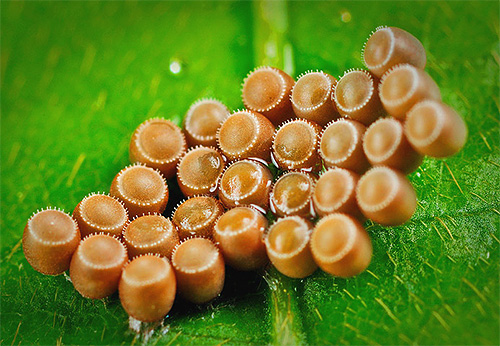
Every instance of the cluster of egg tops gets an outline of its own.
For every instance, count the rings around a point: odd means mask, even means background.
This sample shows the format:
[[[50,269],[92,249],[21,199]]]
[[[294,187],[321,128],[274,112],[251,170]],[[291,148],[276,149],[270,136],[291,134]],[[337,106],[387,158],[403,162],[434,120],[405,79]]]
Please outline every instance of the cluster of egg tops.
[[[410,219],[416,208],[416,193],[405,175],[415,170],[425,155],[440,157],[452,155],[464,145],[467,132],[464,122],[455,111],[441,102],[439,88],[423,69],[426,59],[424,48],[414,36],[398,28],[384,27],[376,29],[365,45],[363,57],[368,70],[349,70],[338,80],[325,72],[305,72],[295,81],[283,71],[272,67],[260,67],[249,73],[242,85],[242,99],[246,109],[232,113],[218,100],[203,99],[194,103],[185,116],[183,130],[168,120],[155,118],[141,123],[132,135],[129,152],[132,165],[124,168],[113,179],[109,194],[100,193],[87,195],[76,207],[71,216],[60,210],[48,209],[37,212],[27,222],[23,236],[23,248],[28,262],[42,274],[57,275],[69,269],[74,287],[86,298],[101,299],[118,290],[122,305],[129,315],[141,321],[157,321],[169,312],[177,293],[193,303],[205,303],[219,295],[224,285],[225,263],[239,270],[257,270],[270,262],[285,276],[304,278],[319,268],[333,275],[347,277],[359,274],[369,265],[372,254],[371,240],[362,224],[367,218],[387,226],[403,224]],[[177,205],[170,218],[162,216],[170,196],[166,180],[174,177],[186,199]],[[273,165],[281,172],[274,177],[269,165]],[[269,227],[268,219],[276,219]]]

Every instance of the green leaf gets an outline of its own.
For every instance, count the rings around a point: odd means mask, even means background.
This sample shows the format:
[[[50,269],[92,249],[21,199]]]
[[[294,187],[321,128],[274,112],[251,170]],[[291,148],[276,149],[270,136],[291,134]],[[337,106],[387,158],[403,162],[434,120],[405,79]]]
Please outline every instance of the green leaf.
[[[32,344],[285,344],[497,344],[499,339],[500,158],[499,151],[499,2],[439,2],[300,2],[278,3],[255,2],[1,2],[1,292],[1,345]],[[229,270],[223,295],[209,305],[197,306],[178,300],[161,326],[143,325],[139,335],[129,328],[129,321],[116,295],[98,302],[82,298],[64,276],[46,277],[32,270],[22,254],[21,239],[24,224],[32,212],[47,205],[60,206],[69,211],[90,191],[108,191],[113,176],[128,163],[128,142],[133,129],[146,118],[162,115],[179,123],[192,101],[208,95],[222,99],[232,110],[241,107],[240,84],[247,72],[259,64],[272,63],[295,75],[309,69],[322,69],[338,77],[347,68],[362,67],[360,51],[371,30],[382,24],[399,26],[421,39],[428,52],[427,70],[440,86],[444,101],[459,111],[469,125],[469,139],[463,151],[446,160],[426,159],[419,170],[410,176],[418,194],[419,204],[415,216],[405,226],[386,228],[366,222],[374,245],[374,259],[366,272],[352,279],[337,279],[319,271],[305,280],[288,279],[270,267],[259,273],[243,273]]]

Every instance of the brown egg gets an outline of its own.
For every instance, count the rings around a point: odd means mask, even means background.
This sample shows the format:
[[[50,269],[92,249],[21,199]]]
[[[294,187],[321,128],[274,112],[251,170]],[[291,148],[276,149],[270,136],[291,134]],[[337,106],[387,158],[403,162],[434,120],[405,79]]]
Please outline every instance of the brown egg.
[[[119,284],[119,295],[122,306],[129,315],[138,320],[144,322],[152,322],[161,320],[168,314],[174,302],[176,291],[176,280],[174,272],[170,264],[167,259],[156,255],[148,254],[150,255],[143,255],[134,259],[125,266]]]
[[[106,233],[120,237],[123,230],[128,220],[128,212],[123,203],[119,200],[106,194],[92,193],[82,200],[75,208],[73,212],[73,216],[78,223],[82,238],[93,233],[97,233],[101,232]]]
[[[165,209],[168,200],[169,194],[168,186],[163,176],[155,169],[141,165],[132,165],[124,168],[116,175],[111,185],[110,194],[122,201],[129,212],[129,217],[134,217],[149,213],[162,213]]]
[[[408,32],[396,27],[379,27],[372,34],[367,41],[363,49],[363,59],[368,69],[375,75],[380,77],[393,66],[403,63],[407,63],[422,69],[426,66],[426,53],[424,48],[420,41]]]
[[[422,161],[423,157],[412,148],[404,133],[403,126],[399,121],[393,118],[383,118],[372,124],[366,131],[363,138],[363,148],[366,156],[372,165],[384,165],[401,171],[407,174],[412,172],[418,168]]]
[[[199,146],[191,149],[186,153],[180,161],[177,170],[177,182],[183,194],[187,197],[199,194],[208,195],[217,195],[218,183],[226,164],[225,159],[215,148]]]
[[[383,75],[379,88],[379,96],[382,103],[387,112],[394,117],[400,120],[404,120],[408,111],[417,103],[426,99],[441,100],[441,96],[439,88],[432,78],[426,72],[408,64],[401,64],[392,68]]]
[[[287,216],[296,215],[308,218],[311,217],[312,207],[312,196],[314,192],[316,180],[316,177],[308,173],[297,171],[291,171],[281,176],[275,183],[272,188],[270,196],[270,203],[271,209],[275,215],[282,216]]]
[[[193,236],[201,236],[209,238],[213,238],[213,232],[215,223],[219,217],[223,214],[224,210],[222,204],[215,198],[207,196],[194,196],[184,201],[177,207],[172,216],[172,222],[176,227],[181,240]]]
[[[263,236],[268,224],[266,217],[258,211],[249,207],[236,207],[223,214],[218,220],[215,226],[214,239],[218,244],[226,263],[232,267],[239,270],[255,270],[264,266],[268,261]]]
[[[364,70],[359,70],[353,69],[345,72],[337,84],[332,95],[332,99],[335,103],[340,114],[352,120],[358,121],[367,126],[376,120],[385,113],[379,98],[378,91],[378,86],[379,80],[368,72]]]
[[[197,145],[210,146],[216,146],[217,144],[216,134],[223,121],[230,115],[228,108],[220,101],[212,99],[200,99],[191,105],[184,119],[184,131],[188,145],[192,147]]]
[[[265,238],[266,247],[269,258],[278,271],[287,276],[294,278],[303,278],[312,274],[318,268],[313,259],[309,244],[312,226],[312,224],[304,219],[297,216],[291,216],[279,219],[271,226]]]
[[[300,75],[292,90],[291,100],[294,111],[298,118],[303,118],[316,123],[322,126],[339,117],[339,115],[335,105],[331,98],[332,93],[337,81],[334,77],[321,71],[315,72],[309,71]]]
[[[405,176],[400,172],[384,166],[379,166],[373,168],[363,175],[358,182],[356,194],[358,205],[366,217],[382,225],[392,226],[402,224],[409,220],[414,213],[416,206],[416,194],[411,184]]]
[[[359,179],[359,175],[351,171],[340,168],[332,168],[321,174],[317,181],[312,198],[315,212],[320,216],[325,216],[334,213],[346,213],[355,217],[359,220],[364,220],[364,217],[358,207],[356,200],[356,186]]]
[[[271,148],[274,132],[274,125],[265,117],[258,113],[245,110],[235,112],[225,120],[219,129],[217,136],[218,145],[224,155],[230,160],[248,158],[259,158],[269,162]]]
[[[417,104],[408,112],[405,124],[405,133],[411,145],[421,154],[436,157],[445,157],[453,155],[462,149],[467,139],[467,128],[462,118],[450,107],[438,101],[426,100]]]
[[[112,294],[117,290],[123,267],[127,264],[128,257],[126,248],[116,237],[105,234],[93,234],[83,239],[79,245],[72,258],[70,266],[70,276],[75,289],[84,297],[94,299],[101,299]]]
[[[252,160],[241,160],[230,164],[224,172],[220,181],[219,190],[219,198],[224,205],[228,208],[245,205],[253,205],[263,209],[267,210],[272,181],[272,175],[268,168],[259,162]]]
[[[188,301],[199,304],[205,303],[217,297],[223,289],[225,277],[225,270],[224,261],[217,247],[210,240],[202,238],[192,238],[184,241],[174,250],[172,257],[172,263],[177,279],[178,293]]]
[[[179,237],[177,231],[170,220],[159,214],[151,214],[138,217],[128,223],[123,232],[123,240],[127,248],[129,256],[131,259],[137,256],[151,253],[170,258],[173,249],[179,242]]]
[[[351,170],[357,173],[362,173],[368,169],[369,165],[368,161],[364,153],[362,145],[362,140],[366,127],[357,121],[340,119],[329,124],[324,130],[321,136],[319,149],[319,153],[323,160],[325,166],[329,168],[334,167],[339,167]]]
[[[372,246],[370,238],[368,234],[360,223],[352,217],[345,214],[335,213],[322,218],[316,225],[312,233],[311,238],[310,245],[312,253],[316,262],[321,269],[329,274],[341,277],[351,277],[359,274],[365,270],[371,262],[372,252]]]
[[[273,67],[264,66],[255,69],[248,74],[243,83],[242,92],[242,99],[246,108],[250,110],[261,114],[268,118],[276,127],[283,122],[294,117],[290,97],[291,91],[294,84],[294,79],[283,71]]]
[[[272,155],[274,163],[280,168],[285,170],[300,169],[317,172],[322,169],[322,164],[321,159],[317,151],[319,143],[319,138],[322,128],[316,124],[303,119],[296,119],[285,123],[275,132],[272,149]]]
[[[22,240],[22,244],[25,257],[31,266],[37,271],[43,274],[50,275],[58,275],[69,269],[71,258],[77,247],[80,241],[80,232],[76,221],[69,215],[58,209],[51,209],[49,208],[38,211],[31,216],[24,229]]]
[[[154,118],[145,121],[136,129],[132,136],[129,150],[131,163],[141,163],[153,168],[158,169],[167,179],[175,176],[176,166],[179,160],[184,154],[187,148],[185,137],[181,129],[171,121],[158,118]]]

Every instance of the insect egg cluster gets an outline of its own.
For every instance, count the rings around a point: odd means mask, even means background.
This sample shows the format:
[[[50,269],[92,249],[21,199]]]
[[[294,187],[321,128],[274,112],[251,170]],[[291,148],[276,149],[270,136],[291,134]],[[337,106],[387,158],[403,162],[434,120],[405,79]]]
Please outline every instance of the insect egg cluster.
[[[35,270],[48,275],[58,275],[68,270],[75,289],[85,298],[100,299],[119,291],[119,298],[126,312],[135,319],[146,322],[161,320],[168,314],[177,296],[197,304],[209,302],[221,294],[224,286],[226,265],[245,271],[262,269],[272,264],[282,274],[295,278],[306,278],[319,268],[333,276],[348,277],[360,274],[369,266],[372,255],[372,243],[363,223],[368,219],[386,226],[402,225],[411,218],[417,206],[416,193],[406,175],[416,170],[425,156],[444,157],[457,153],[465,143],[468,129],[457,112],[442,102],[439,88],[425,70],[426,53],[418,39],[402,29],[381,26],[369,38],[363,50],[363,59],[368,70],[350,69],[338,79],[322,71],[307,71],[296,80],[275,67],[259,67],[243,80],[242,101],[246,108],[231,113],[221,101],[205,99],[194,102],[187,111],[182,129],[170,121],[158,118],[146,120],[132,134],[129,152],[132,164],[119,171],[111,183],[109,193],[91,193],[77,204],[72,215],[50,208],[39,211],[27,221],[22,240],[25,257]],[[167,180],[178,185],[185,197],[174,210],[165,210],[170,197]]]

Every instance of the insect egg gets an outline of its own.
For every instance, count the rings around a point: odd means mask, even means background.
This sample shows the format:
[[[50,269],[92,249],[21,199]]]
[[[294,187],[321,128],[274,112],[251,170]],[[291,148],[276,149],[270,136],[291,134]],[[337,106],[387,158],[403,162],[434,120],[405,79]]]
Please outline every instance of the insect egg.
[[[438,101],[426,100],[417,104],[408,112],[405,124],[405,133],[410,143],[416,150],[422,154],[437,157],[443,157],[450,156],[458,152],[464,146],[467,136],[467,128],[462,118],[453,109]]]
[[[383,118],[372,124],[366,131],[363,138],[363,148],[366,156],[372,165],[385,165],[399,170],[407,174],[413,172],[422,163],[422,156],[413,149],[404,134],[403,125],[397,120],[393,118]]]
[[[176,275],[177,281],[178,292],[187,300],[197,304],[205,303],[217,297],[223,289],[225,277],[225,272],[224,261],[217,247],[210,240],[202,238],[191,238],[181,243],[174,251],[172,257],[172,264]]]
[[[174,272],[168,260],[159,256],[148,254],[135,258],[125,266],[119,284],[119,295],[122,306],[128,314],[138,320],[145,322],[153,322],[163,319],[169,312],[174,302],[176,291],[176,280]]]
[[[349,70],[340,79],[335,88],[332,97],[340,114],[353,120],[359,121],[365,125],[368,125],[375,121],[378,117],[384,113],[383,108],[378,95],[378,79],[365,70]]]
[[[110,295],[117,290],[122,270],[128,259],[126,248],[116,237],[105,234],[93,234],[83,239],[72,257],[70,268],[70,276],[75,289],[83,296],[87,298],[100,299]]]
[[[270,198],[271,209],[277,216],[285,216],[296,215],[306,217],[310,217],[312,208],[312,196],[314,192],[314,187],[316,180],[312,175],[304,172],[296,171],[291,171],[280,177],[275,183],[271,191]]]
[[[365,64],[372,73],[379,77],[392,67],[401,63],[407,63],[422,69],[426,66],[426,55],[424,47],[419,40],[409,33],[401,29],[394,27],[380,27],[371,35],[366,43],[362,53]]]
[[[294,84],[293,78],[281,70],[272,67],[264,66],[256,69],[249,73],[243,82],[242,93],[242,99],[245,106],[248,109],[266,116],[276,127],[284,121],[294,116],[290,99],[291,90]]]
[[[167,184],[163,176],[155,169],[141,165],[131,165],[121,170],[115,177],[111,185],[110,192],[111,195],[121,200],[129,211],[129,217],[133,217],[148,213],[163,212],[168,201],[169,193]]]
[[[272,175],[268,168],[256,161],[252,160],[240,160],[229,165],[221,177],[219,189],[219,198],[227,208],[245,205],[254,205],[264,209],[268,207],[270,188],[271,190]]]
[[[263,236],[268,224],[266,217],[258,211],[252,208],[246,207],[236,207],[228,211],[219,218],[215,226],[214,239],[219,245],[226,263],[236,269],[241,270],[254,270],[260,268],[268,262]]]
[[[351,171],[340,168],[331,168],[322,174],[317,181],[315,189],[312,198],[315,211],[320,216],[324,216],[337,212],[351,214],[359,220],[363,220],[364,218],[359,209],[356,200],[356,186],[359,179],[359,175]]]
[[[441,96],[439,88],[432,78],[426,72],[408,64],[401,64],[392,68],[383,75],[379,88],[379,94],[381,102],[388,113],[394,117],[404,121],[406,114],[411,108],[415,104],[426,99],[441,100]]]
[[[271,226],[265,238],[266,247],[269,258],[278,271],[287,276],[294,278],[303,278],[312,274],[318,268],[312,256],[309,244],[312,226],[311,223],[297,216],[291,216],[279,219]]]
[[[72,217],[60,210],[50,209],[44,209],[36,213],[28,220],[23,232],[22,243],[24,253],[27,260],[34,269],[39,272],[48,275],[58,275],[69,269],[71,258],[81,240],[80,233],[77,223]]]
[[[123,239],[127,248],[130,259],[131,258],[149,253],[158,254],[167,258],[170,258],[173,249],[179,242],[179,237],[177,231],[170,220],[159,214],[150,214],[141,216],[131,221],[126,227],[123,232]]]
[[[276,132],[273,140],[272,153],[275,163],[282,169],[302,169],[316,172],[321,170],[321,159],[317,151],[319,140],[319,136],[321,132],[321,126],[303,119],[296,119],[283,124]]]
[[[93,233],[103,232],[120,237],[123,230],[128,220],[128,213],[122,202],[115,198],[104,194],[98,194],[92,193],[84,198],[75,208],[73,212],[73,216],[77,222],[82,236],[83,237]]]
[[[353,218],[345,214],[335,213],[322,218],[317,224],[312,233],[310,244],[312,253],[317,264],[324,271],[330,274],[341,277],[351,277],[359,274],[365,270],[370,263],[372,255],[372,247],[369,235],[359,222]]]
[[[212,197],[206,196],[196,196],[188,199],[183,202],[177,207],[172,216],[172,221],[177,229],[180,239],[184,239],[191,236],[199,236],[212,237],[215,223],[224,211],[223,207],[219,201]]]
[[[274,131],[274,126],[267,118],[260,114],[245,110],[234,113],[225,120],[219,129],[217,136],[219,147],[225,156],[232,160],[253,157],[262,159],[268,161],[270,160],[270,151],[272,143]]]
[[[213,195],[217,195],[217,184],[225,166],[225,159],[216,149],[208,147],[199,146],[189,150],[180,161],[177,170],[177,178],[178,184],[183,194],[188,197],[198,194]]]
[[[409,220],[413,214],[416,208],[416,194],[411,184],[403,174],[396,170],[383,166],[379,166],[371,169],[360,178],[357,187],[356,196],[358,204],[360,208],[366,217],[382,225],[392,226],[402,224]]]
[[[224,120],[231,114],[225,105],[219,101],[212,99],[201,99],[192,104],[187,113],[184,120],[184,129],[187,141],[190,146],[202,145],[205,146],[216,146],[217,144],[216,135],[217,131]]]
[[[362,142],[362,138],[367,127],[356,121],[340,119],[329,124],[322,133],[320,142],[319,151],[326,167],[339,167],[351,170],[358,173],[362,173],[370,166],[363,151]]]
[[[297,116],[317,123],[322,126],[339,117],[337,110],[334,103],[331,98],[332,90],[338,81],[332,76],[323,72],[307,72],[299,77],[292,90],[291,99],[294,111]]]
[[[135,131],[132,136],[129,150],[131,163],[142,163],[148,166],[159,170],[167,179],[175,176],[176,166],[179,160],[185,152],[187,147],[185,136],[180,128],[172,122],[168,120],[156,118],[143,122]]]

